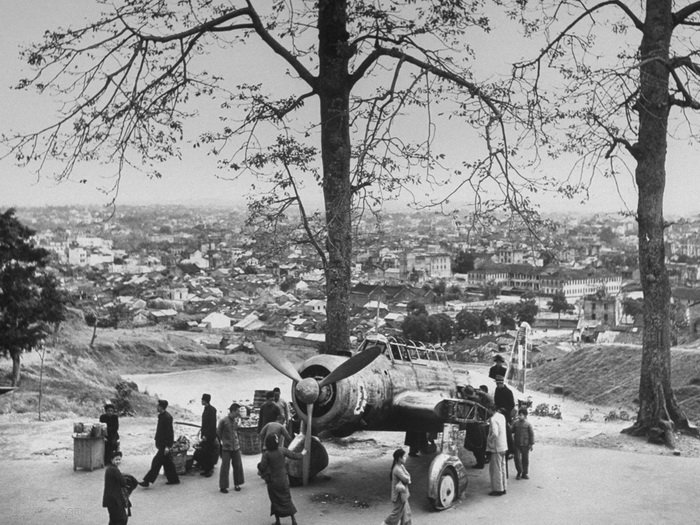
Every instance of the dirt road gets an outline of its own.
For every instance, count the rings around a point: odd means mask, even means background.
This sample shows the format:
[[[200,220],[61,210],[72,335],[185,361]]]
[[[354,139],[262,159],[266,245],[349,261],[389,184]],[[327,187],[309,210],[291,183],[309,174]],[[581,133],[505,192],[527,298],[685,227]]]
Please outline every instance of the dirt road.
[[[431,457],[409,458],[408,467],[413,476],[412,503],[415,524],[491,523],[496,524],[620,524],[697,523],[700,507],[695,496],[700,466],[698,439],[679,438],[680,458],[667,449],[619,434],[626,422],[604,422],[610,408],[593,407],[532,392],[534,403],[560,404],[563,418],[531,417],[538,438],[531,459],[531,480],[523,481],[510,480],[506,496],[490,498],[488,471],[469,469],[469,486],[463,499],[452,509],[439,513],[431,510],[426,497],[426,474]],[[0,473],[0,524],[35,525],[62,523],[89,525],[107,522],[107,515],[101,504],[104,470],[74,472],[72,466],[72,421],[90,421],[89,417],[66,418],[48,422],[35,422],[35,416],[1,415],[0,420],[0,447],[5,455]],[[292,496],[298,508],[299,524],[379,525],[390,509],[388,475],[392,451],[404,442],[401,433],[357,433],[349,438],[327,443],[331,465],[308,487],[293,489]],[[138,488],[133,496],[134,512],[130,525],[230,524],[272,524],[264,482],[256,476],[257,455],[244,457],[246,482],[241,493],[219,494],[216,477],[184,476],[182,485],[166,486],[162,475],[150,489]],[[200,408],[196,402],[201,392],[210,390],[220,410],[231,400],[249,398],[254,388],[285,387],[278,374],[264,364],[239,369],[199,371],[141,378],[151,392],[162,394],[192,410],[191,421],[197,421]],[[148,468],[153,448],[154,418],[122,418],[120,432],[125,455],[121,470],[141,478]],[[474,461],[466,454],[468,466]]]
[[[668,455],[654,455],[577,447],[542,445],[536,447],[532,457],[531,480],[509,480],[508,493],[500,498],[489,497],[488,471],[471,470],[467,493],[455,508],[439,513],[431,511],[426,498],[425,477],[430,457],[411,458],[407,466],[416,481],[411,489],[414,524],[451,525],[455,523],[518,524],[648,524],[696,523],[699,509],[695,496],[700,460]],[[299,510],[299,524],[378,525],[389,511],[388,469],[393,448],[400,445],[400,440],[388,433],[381,442],[359,442],[345,448],[330,445],[331,463],[323,478],[306,487],[293,489],[293,498]],[[87,525],[106,522],[106,512],[100,507],[104,470],[73,472],[70,460],[41,459],[5,461],[1,472],[0,497],[3,501],[0,522],[10,525],[38,525],[60,523]],[[246,482],[241,493],[219,494],[216,479],[187,474],[179,486],[166,486],[163,476],[149,489],[138,488],[133,496],[134,514],[129,523],[153,525],[203,523],[211,524],[272,524],[264,483],[254,474],[258,456],[243,456]],[[147,470],[150,459],[147,455],[129,456],[122,466],[122,470],[140,476]]]

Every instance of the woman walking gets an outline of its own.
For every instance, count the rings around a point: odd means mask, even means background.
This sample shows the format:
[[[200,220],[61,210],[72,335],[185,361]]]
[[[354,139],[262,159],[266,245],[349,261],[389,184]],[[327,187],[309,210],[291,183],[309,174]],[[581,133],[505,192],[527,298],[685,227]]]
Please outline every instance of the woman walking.
[[[410,494],[408,486],[411,482],[411,477],[405,466],[406,458],[404,449],[397,449],[393,454],[393,461],[390,474],[391,484],[391,500],[394,506],[389,516],[384,520],[383,525],[411,525],[411,512],[410,505],[408,501]]]
[[[298,525],[295,516],[297,511],[291,499],[289,479],[286,467],[285,458],[300,459],[306,453],[306,449],[300,454],[279,446],[278,436],[270,433],[265,440],[265,451],[258,466],[259,475],[265,480],[271,505],[271,515],[275,515],[275,524],[280,525],[280,518],[290,516],[293,525]]]

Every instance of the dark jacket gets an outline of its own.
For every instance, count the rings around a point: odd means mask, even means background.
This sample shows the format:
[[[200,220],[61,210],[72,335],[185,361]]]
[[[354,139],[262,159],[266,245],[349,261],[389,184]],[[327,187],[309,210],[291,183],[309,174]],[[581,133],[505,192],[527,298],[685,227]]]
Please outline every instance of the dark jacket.
[[[158,420],[155,437],[155,444],[158,449],[168,448],[172,447],[174,441],[173,418],[166,410],[158,415]]]
[[[257,429],[259,433],[262,429],[267,423],[276,421],[281,414],[279,406],[272,400],[267,400],[261,405],[260,409],[258,425]]]
[[[500,363],[497,363],[490,367],[489,372],[489,377],[495,380],[498,375],[506,377],[505,376],[507,371],[507,367]]]
[[[515,406],[514,396],[512,392],[509,388],[504,385],[504,386],[496,388],[494,394],[494,404],[496,408],[505,408],[505,416],[509,422],[511,413]]]
[[[216,437],[217,429],[217,411],[212,405],[206,405],[203,410],[201,424],[201,436],[208,440],[212,440]]]
[[[107,430],[107,439],[111,441],[115,441],[119,439],[118,428],[119,430],[119,420],[118,415],[114,414],[100,414],[99,421],[106,424]]]
[[[126,517],[127,502],[123,490],[127,488],[126,480],[117,467],[110,465],[105,469],[105,479],[102,506],[110,509],[110,514],[114,513]]]
[[[513,425],[513,434],[515,446],[522,447],[531,447],[535,442],[533,426],[526,420],[520,419],[516,419]]]

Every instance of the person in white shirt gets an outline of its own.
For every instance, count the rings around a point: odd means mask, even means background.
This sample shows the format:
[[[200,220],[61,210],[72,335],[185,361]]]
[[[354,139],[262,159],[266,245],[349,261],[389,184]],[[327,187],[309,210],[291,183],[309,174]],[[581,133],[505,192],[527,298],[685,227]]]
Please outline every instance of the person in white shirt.
[[[490,419],[490,426],[487,441],[487,451],[491,453],[491,458],[489,463],[489,467],[491,486],[491,491],[488,495],[495,496],[506,495],[506,454],[508,449],[507,440],[508,430],[503,408],[499,408]]]

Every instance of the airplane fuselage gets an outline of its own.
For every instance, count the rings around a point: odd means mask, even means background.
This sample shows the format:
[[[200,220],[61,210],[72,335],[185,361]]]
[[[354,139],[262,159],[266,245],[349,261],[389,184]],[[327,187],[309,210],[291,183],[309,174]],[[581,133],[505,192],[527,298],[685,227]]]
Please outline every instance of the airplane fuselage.
[[[433,409],[443,398],[455,398],[457,379],[443,351],[431,348],[399,345],[385,340],[366,341],[359,351],[372,345],[383,346],[382,353],[366,367],[353,375],[330,385],[324,386],[318,399],[314,405],[313,422],[314,433],[329,431],[337,436],[348,435],[357,430],[413,431],[438,432],[442,430],[444,421]],[[298,372],[303,377],[323,378],[348,358],[331,355],[318,355],[306,360]],[[305,415],[307,407],[297,399],[292,388],[294,408]]]

